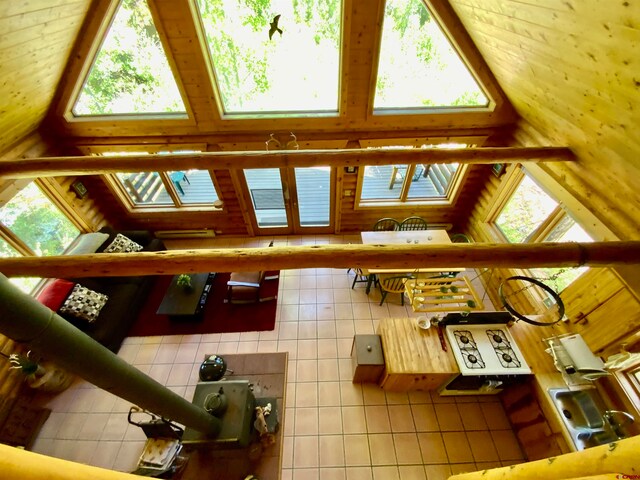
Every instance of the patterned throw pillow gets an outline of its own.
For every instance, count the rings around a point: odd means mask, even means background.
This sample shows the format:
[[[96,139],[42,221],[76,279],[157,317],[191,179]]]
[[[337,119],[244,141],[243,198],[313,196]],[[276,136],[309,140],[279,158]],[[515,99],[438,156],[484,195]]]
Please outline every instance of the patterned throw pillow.
[[[142,250],[144,247],[137,243],[132,240],[121,234],[117,234],[115,238],[111,244],[104,250],[104,253],[121,253],[136,252]]]
[[[98,317],[101,310],[105,305],[108,299],[108,296],[91,290],[76,283],[71,293],[59,310],[59,313],[66,314],[82,319],[86,320],[90,323],[94,322]]]

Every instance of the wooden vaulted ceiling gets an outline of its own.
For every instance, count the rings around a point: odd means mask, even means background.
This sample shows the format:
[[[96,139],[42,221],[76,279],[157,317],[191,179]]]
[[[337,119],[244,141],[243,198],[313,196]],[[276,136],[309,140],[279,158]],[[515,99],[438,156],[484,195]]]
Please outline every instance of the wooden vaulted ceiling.
[[[196,135],[213,143],[225,140],[233,145],[264,142],[265,133],[276,130],[302,132],[316,139],[389,137],[495,133],[496,129],[518,122],[515,139],[525,145],[544,144],[569,145],[579,157],[577,163],[548,163],[542,167],[623,239],[638,238],[637,225],[640,220],[640,197],[635,184],[640,168],[640,122],[636,107],[640,82],[638,64],[640,9],[631,2],[586,0],[431,0],[435,12],[446,24],[497,104],[492,113],[372,116],[369,108],[384,0],[345,0],[345,14],[341,116],[309,123],[299,119],[284,119],[275,126],[271,120],[253,120],[241,124],[220,120],[206,65],[191,15],[189,1],[156,0],[150,2],[157,27],[170,52],[170,59],[190,104],[192,120],[179,125],[168,122],[64,121],[66,105],[97,44],[91,40],[106,27],[105,17],[112,5],[111,0],[32,0],[20,2],[2,2],[0,9],[0,153],[37,129],[59,144],[79,144],[148,141],[149,136],[170,136],[172,141],[187,141]]]

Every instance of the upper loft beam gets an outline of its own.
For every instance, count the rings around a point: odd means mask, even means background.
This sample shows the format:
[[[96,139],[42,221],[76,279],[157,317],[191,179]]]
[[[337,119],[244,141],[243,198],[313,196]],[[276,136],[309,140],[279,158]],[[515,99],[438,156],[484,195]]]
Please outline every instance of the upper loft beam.
[[[577,267],[581,266],[608,267],[616,265],[640,263],[640,241],[620,242],[511,244],[391,245],[326,245],[262,248],[177,250],[154,252],[119,253],[66,256],[0,258],[0,272],[9,277],[18,276],[52,278],[68,278],[102,276],[160,275],[207,272],[262,271],[308,268],[395,268],[409,272],[419,268],[477,268]]]
[[[454,163],[467,164],[518,163],[524,162],[573,161],[575,156],[568,147],[489,147],[483,148],[441,149],[345,149],[323,150],[272,151],[206,152],[187,154],[113,156],[44,157],[0,162],[0,179],[82,175],[92,175],[104,173],[198,169],[202,170],[334,166],[355,166],[372,165]]]

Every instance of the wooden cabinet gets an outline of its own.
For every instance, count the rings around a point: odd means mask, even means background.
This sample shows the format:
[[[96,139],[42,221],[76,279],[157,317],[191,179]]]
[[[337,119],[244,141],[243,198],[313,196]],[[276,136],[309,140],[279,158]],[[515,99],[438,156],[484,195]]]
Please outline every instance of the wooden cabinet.
[[[385,367],[380,383],[382,389],[390,391],[435,390],[455,375],[459,374],[458,366],[450,349],[443,351],[438,337],[436,326],[426,330],[419,329],[415,318],[381,319],[378,329],[381,338],[385,363]]]
[[[566,442],[562,433],[551,424],[546,418],[532,382],[511,387],[503,392],[500,397],[513,429],[528,460],[531,461],[563,454],[571,451]]]

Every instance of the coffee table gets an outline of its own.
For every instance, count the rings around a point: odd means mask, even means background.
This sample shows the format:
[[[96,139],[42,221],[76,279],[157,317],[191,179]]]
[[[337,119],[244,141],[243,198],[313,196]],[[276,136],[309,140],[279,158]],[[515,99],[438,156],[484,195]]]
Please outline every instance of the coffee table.
[[[156,313],[163,315],[168,315],[171,319],[180,320],[192,320],[200,318],[205,306],[207,298],[211,290],[216,273],[200,273],[191,275],[192,281],[192,288],[189,292],[182,287],[177,285],[178,275],[174,276],[168,288]]]

